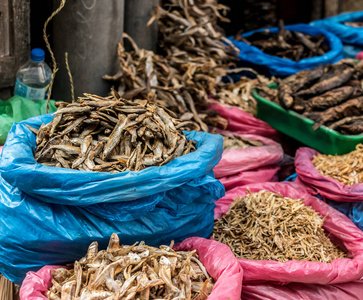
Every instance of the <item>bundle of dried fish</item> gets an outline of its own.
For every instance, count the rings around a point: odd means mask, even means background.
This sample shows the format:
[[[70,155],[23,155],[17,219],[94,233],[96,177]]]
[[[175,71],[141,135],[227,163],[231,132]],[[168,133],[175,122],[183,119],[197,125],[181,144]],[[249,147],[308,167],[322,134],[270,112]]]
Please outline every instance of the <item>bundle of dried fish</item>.
[[[126,99],[141,98],[153,100],[165,107],[176,113],[181,120],[186,121],[190,121],[194,120],[197,124],[194,130],[202,130],[207,132],[208,128],[205,122],[214,125],[218,123],[224,124],[226,121],[218,116],[217,112],[207,110],[208,100],[208,89],[213,88],[215,79],[221,76],[219,70],[214,62],[206,63],[203,61],[196,59],[187,62],[180,58],[169,59],[144,49],[139,49],[133,40],[124,33],[124,38],[127,38],[133,46],[133,50],[129,52],[125,51],[124,45],[123,41],[119,43],[118,52],[121,67],[119,72],[113,76],[104,76],[105,79],[114,81],[118,86],[118,91]],[[209,70],[207,76],[205,70]]]
[[[111,96],[103,97],[87,94],[71,104],[63,102],[57,103],[58,109],[55,113],[55,119],[46,125],[42,125],[39,130],[28,127],[37,135],[35,157],[38,162],[45,165],[89,171],[108,171],[112,172],[133,171],[138,171],[150,166],[161,166],[180,156],[195,150],[194,141],[187,139],[181,129],[189,127],[194,127],[194,123],[177,119],[173,113],[148,100],[138,100],[130,101],[120,97],[114,89]]]
[[[343,24],[351,27],[359,28],[363,27],[363,22],[346,22]]]
[[[238,51],[224,35],[223,31],[217,24],[218,20],[225,22],[230,22],[225,17],[228,7],[218,3],[218,0],[187,0],[183,1],[175,0],[168,0],[163,2],[164,8],[157,6],[152,17],[149,22],[150,25],[155,20],[159,20],[158,24],[161,35],[160,44],[170,57],[181,51],[186,52],[192,56],[211,57],[214,59],[225,59],[228,61],[231,59],[228,53],[237,53]]]
[[[343,258],[347,256],[343,251],[335,246],[325,234],[322,227],[323,222],[318,213],[311,208],[304,205],[301,199],[291,199],[280,195],[262,190],[257,193],[249,194],[243,197],[237,198],[234,201],[226,215],[215,221],[215,225],[212,238],[228,245],[237,257],[242,258],[256,260],[273,260],[284,262],[291,260],[308,261],[316,261],[328,263],[337,258]]]
[[[164,2],[164,8],[157,7],[150,23],[157,19],[161,34],[160,43],[167,54],[167,58],[172,66],[188,79],[188,89],[195,89],[204,95],[203,99],[208,99],[208,95],[220,102],[236,106],[256,116],[256,101],[251,95],[251,91],[257,84],[267,84],[267,79],[257,74],[253,70],[246,68],[236,68],[233,62],[239,50],[231,44],[217,24],[217,20],[226,22],[230,21],[224,17],[225,13],[229,8],[220,4],[215,0],[183,1],[172,0]],[[240,72],[245,70],[253,73],[258,77],[254,80],[244,77],[235,83],[233,79],[221,81],[222,79],[229,78],[230,74]],[[192,97],[198,107],[204,102],[197,96]],[[209,124],[214,120],[210,117]]]
[[[249,36],[244,38],[239,34],[235,35],[235,39],[256,47],[265,53],[276,56],[297,61],[307,58],[323,55],[331,49],[327,44],[324,44],[325,40],[325,35],[320,35],[312,36],[295,31],[290,31],[284,28],[282,20],[279,23],[279,29],[277,33],[272,32],[268,29],[256,32]]]
[[[331,177],[348,186],[363,182],[363,144],[356,145],[356,150],[344,155],[339,156],[337,155],[334,156],[330,155],[319,154],[313,157],[312,163],[319,172],[324,176]]]
[[[148,246],[143,243],[131,245],[119,245],[119,237],[114,233],[111,237],[107,250],[98,251],[98,243],[94,242],[90,245],[86,256],[75,262],[73,268],[69,270],[63,268],[52,270],[52,286],[46,295],[50,300],[71,299],[104,299],[112,300],[161,299],[172,299],[201,300],[206,299],[214,287],[213,280],[210,276],[194,251],[173,251],[171,246],[161,246],[157,248]]]
[[[325,125],[344,134],[358,134],[363,132],[363,118],[360,117],[363,111],[363,62],[356,63],[353,60],[345,59],[336,64],[324,66],[321,65],[311,70],[304,70],[279,81],[279,86],[277,90],[277,94],[267,92],[265,87],[261,94],[272,101],[278,103],[285,108],[289,108],[315,121],[314,128]]]

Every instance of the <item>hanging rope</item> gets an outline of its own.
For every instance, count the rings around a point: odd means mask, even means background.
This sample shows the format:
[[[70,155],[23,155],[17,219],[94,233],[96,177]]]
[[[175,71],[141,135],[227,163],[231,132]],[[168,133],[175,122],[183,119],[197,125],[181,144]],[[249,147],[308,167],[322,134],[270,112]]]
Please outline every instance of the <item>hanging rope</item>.
[[[47,113],[49,113],[49,107],[51,94],[55,75],[58,70],[55,59],[54,54],[50,46],[46,32],[46,31],[48,24],[54,17],[56,15],[61,11],[64,6],[66,2],[66,0],[62,0],[57,10],[53,12],[51,16],[47,19],[44,25],[43,32],[43,37],[46,44],[46,46],[51,56],[53,66],[53,70],[49,87],[48,95],[47,100]]]
[[[74,92],[74,88],[72,75],[70,69],[68,61],[68,54],[69,53],[65,52],[65,62],[68,74],[70,81],[71,89],[72,99],[72,103],[76,102],[75,101]]]

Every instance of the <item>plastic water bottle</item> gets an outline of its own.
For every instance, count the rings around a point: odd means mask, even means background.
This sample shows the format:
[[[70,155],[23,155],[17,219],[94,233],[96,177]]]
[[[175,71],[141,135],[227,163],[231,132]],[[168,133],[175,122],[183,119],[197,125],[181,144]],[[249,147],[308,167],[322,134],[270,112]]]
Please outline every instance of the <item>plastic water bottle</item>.
[[[42,49],[34,48],[31,52],[31,59],[26,62],[23,66],[21,66],[17,73],[15,88],[15,95],[23,97],[36,101],[42,100],[47,98],[48,89],[52,74],[50,67],[44,62],[45,53]]]

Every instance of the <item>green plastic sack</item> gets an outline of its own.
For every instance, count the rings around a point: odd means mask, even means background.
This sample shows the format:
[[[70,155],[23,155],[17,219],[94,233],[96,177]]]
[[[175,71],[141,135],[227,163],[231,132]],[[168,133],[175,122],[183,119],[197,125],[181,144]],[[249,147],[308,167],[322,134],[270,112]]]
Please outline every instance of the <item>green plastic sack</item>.
[[[14,96],[6,101],[0,101],[0,145],[4,144],[8,133],[13,123],[22,121],[26,119],[47,113],[46,110],[46,101],[42,100],[38,102],[35,102],[29,99],[18,96]],[[54,104],[55,100],[51,100],[49,112],[55,112],[56,108]]]

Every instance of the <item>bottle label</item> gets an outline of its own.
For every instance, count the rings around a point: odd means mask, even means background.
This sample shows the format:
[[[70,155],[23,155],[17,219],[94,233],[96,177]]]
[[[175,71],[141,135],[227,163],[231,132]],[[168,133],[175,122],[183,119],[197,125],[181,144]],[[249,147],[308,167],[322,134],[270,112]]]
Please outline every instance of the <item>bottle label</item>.
[[[23,84],[18,80],[16,80],[15,89],[15,94],[32,100],[43,100],[46,98],[48,91],[49,85],[43,88],[35,88],[27,86]]]

